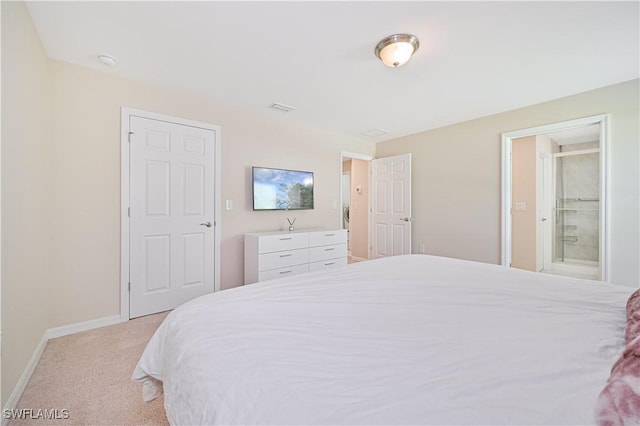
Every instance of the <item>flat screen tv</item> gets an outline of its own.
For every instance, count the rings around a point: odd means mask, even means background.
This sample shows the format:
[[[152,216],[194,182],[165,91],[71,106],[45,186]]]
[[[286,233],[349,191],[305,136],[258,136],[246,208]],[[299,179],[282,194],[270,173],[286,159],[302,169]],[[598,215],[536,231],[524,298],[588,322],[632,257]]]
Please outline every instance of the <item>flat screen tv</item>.
[[[314,180],[313,172],[305,171],[277,169],[262,167],[253,167],[252,172],[253,206],[253,210],[293,210],[314,209],[314,196],[313,192]]]

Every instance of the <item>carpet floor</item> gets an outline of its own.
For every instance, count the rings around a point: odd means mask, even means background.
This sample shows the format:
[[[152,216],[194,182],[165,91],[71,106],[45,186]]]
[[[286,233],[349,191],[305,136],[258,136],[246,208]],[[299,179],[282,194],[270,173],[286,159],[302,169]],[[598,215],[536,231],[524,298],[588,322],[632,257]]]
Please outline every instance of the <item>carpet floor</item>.
[[[150,338],[167,314],[166,312],[135,319],[127,322],[49,340],[38,364],[16,408],[34,413],[26,418],[12,420],[9,425],[168,425],[162,396],[150,403],[144,403],[140,384],[132,382],[131,377],[136,364]],[[66,417],[64,409],[68,415],[68,419],[51,419],[37,418],[37,411],[46,410],[57,410],[58,417]]]

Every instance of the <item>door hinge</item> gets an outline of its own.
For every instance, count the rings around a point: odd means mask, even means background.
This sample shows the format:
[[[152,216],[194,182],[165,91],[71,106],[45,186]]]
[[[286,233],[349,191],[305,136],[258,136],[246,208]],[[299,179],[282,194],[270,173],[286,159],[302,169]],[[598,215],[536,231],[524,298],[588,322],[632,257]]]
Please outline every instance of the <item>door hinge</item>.
[[[131,143],[131,136],[134,135],[134,132],[129,132],[128,135],[128,142]]]
[[[128,290],[130,293],[131,289],[131,284],[132,283],[128,282]]]

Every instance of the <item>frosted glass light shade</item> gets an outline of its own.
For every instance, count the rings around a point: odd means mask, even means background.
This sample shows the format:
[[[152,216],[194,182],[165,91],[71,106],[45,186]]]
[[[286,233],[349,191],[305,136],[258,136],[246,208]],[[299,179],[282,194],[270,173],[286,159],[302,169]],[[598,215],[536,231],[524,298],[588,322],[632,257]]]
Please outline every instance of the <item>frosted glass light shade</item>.
[[[398,34],[387,37],[378,43],[375,49],[375,55],[382,60],[385,65],[391,67],[398,67],[404,65],[418,48],[419,44],[417,37],[407,34]]]

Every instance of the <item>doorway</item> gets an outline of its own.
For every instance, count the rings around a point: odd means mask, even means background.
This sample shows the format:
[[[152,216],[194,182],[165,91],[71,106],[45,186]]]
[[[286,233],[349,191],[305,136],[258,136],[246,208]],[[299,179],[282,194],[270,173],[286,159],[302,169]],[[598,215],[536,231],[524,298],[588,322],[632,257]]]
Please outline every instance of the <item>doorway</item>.
[[[219,126],[123,108],[122,112],[121,223],[121,316],[123,320],[172,309],[193,298],[219,289],[220,263],[219,195],[220,189]]]
[[[502,220],[503,228],[502,261],[504,265],[536,271],[589,279],[608,280],[607,175],[608,115],[600,115],[503,134],[503,188]]]
[[[343,151],[341,155],[341,197],[340,222],[342,228],[347,229],[348,241],[348,259],[350,263],[370,259],[370,162],[374,159],[371,156]]]

